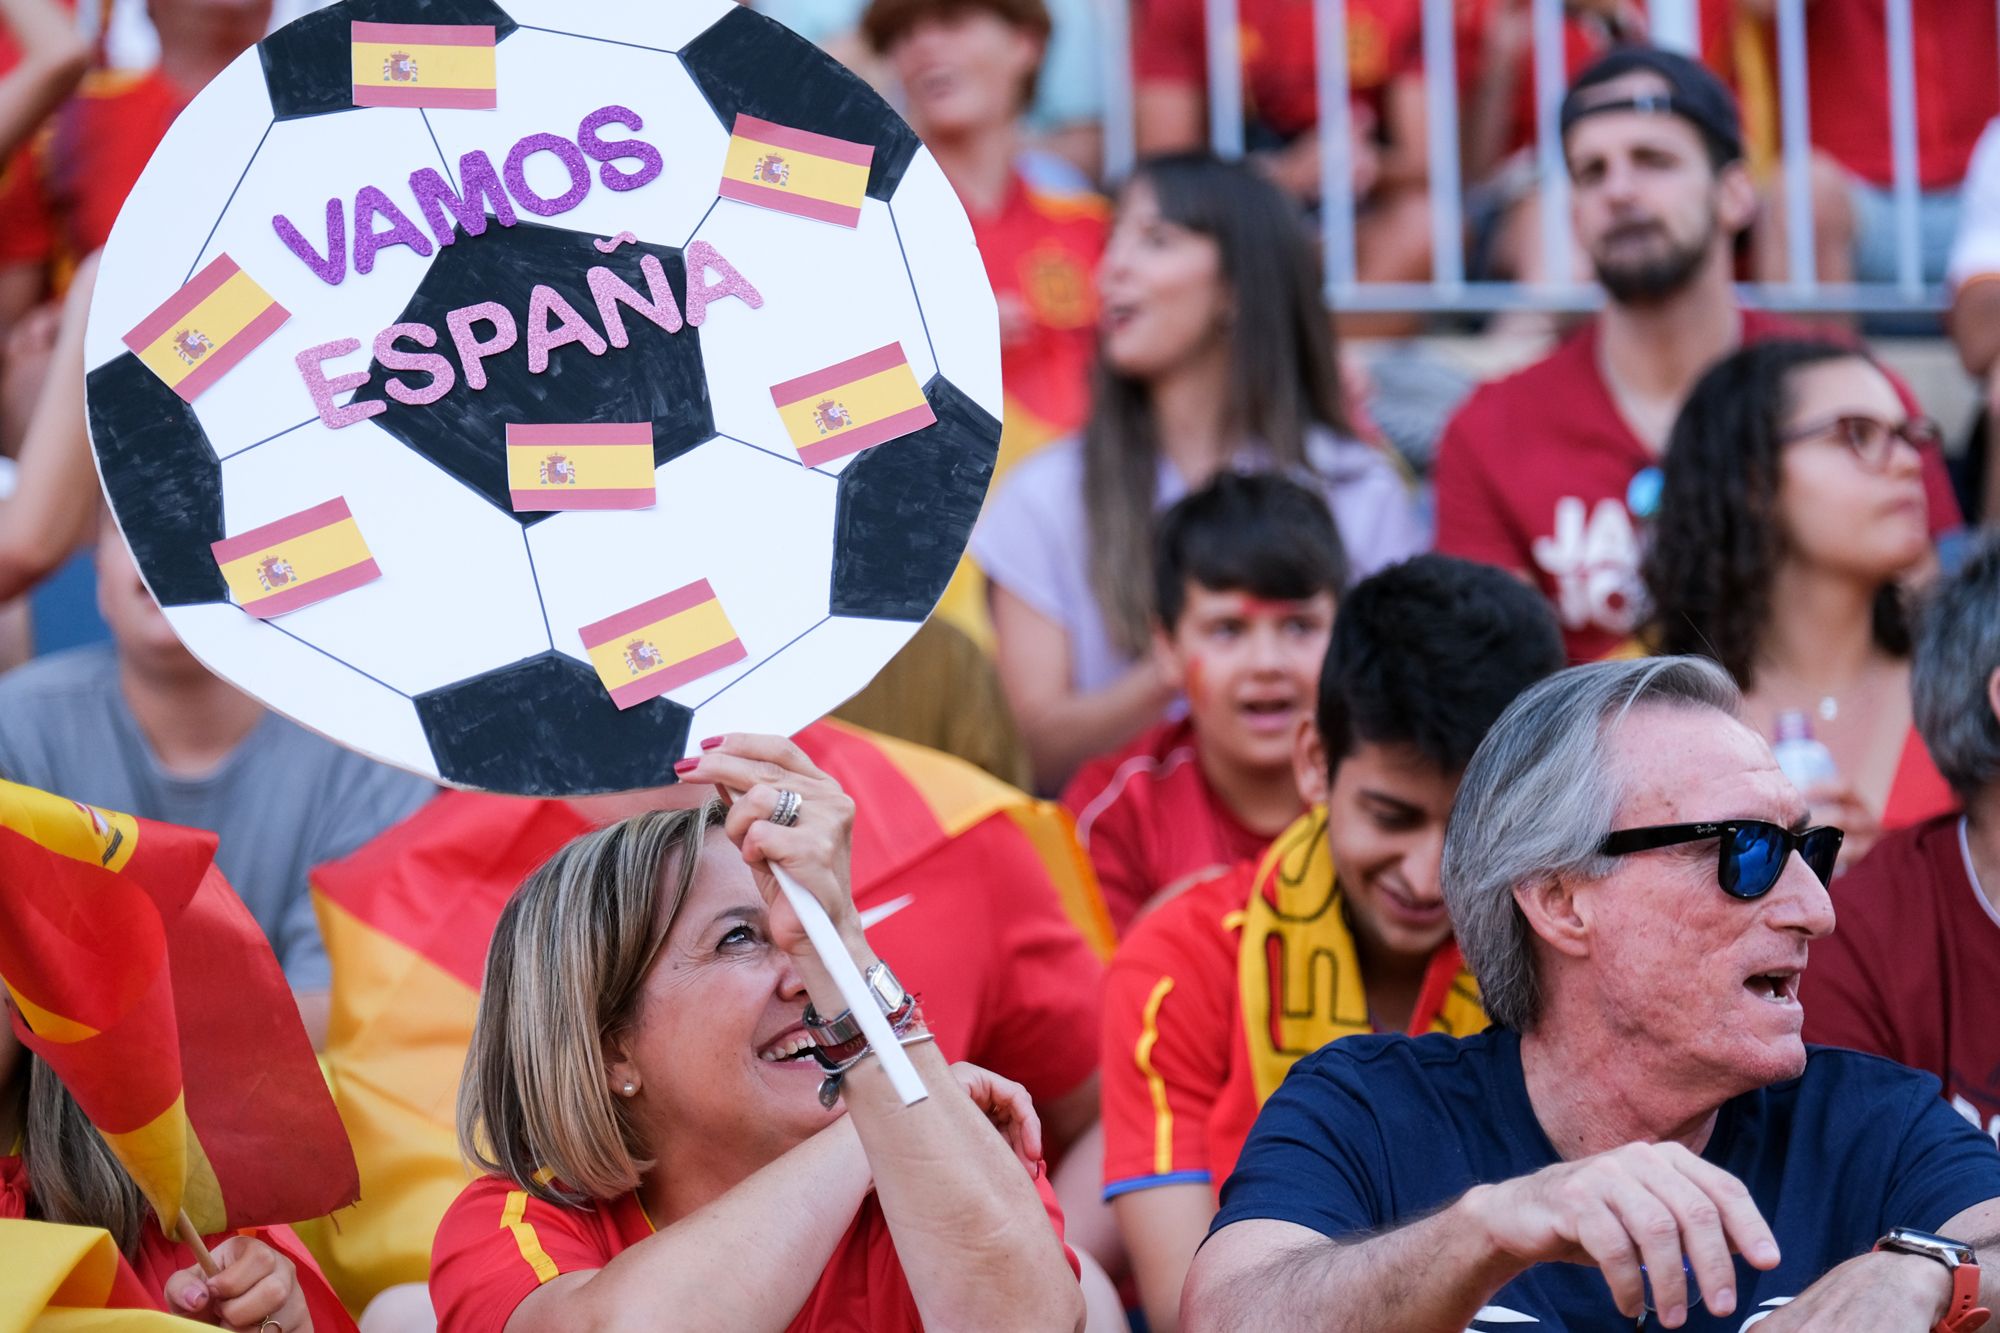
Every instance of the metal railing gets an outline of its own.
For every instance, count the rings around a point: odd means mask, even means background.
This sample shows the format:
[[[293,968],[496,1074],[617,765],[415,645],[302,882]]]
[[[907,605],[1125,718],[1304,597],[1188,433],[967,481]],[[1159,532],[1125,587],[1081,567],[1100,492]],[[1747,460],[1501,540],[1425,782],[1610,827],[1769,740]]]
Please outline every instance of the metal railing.
[[[1556,122],[1566,81],[1562,0],[1532,0],[1532,59],[1537,128],[1536,155],[1544,280],[1532,283],[1467,279],[1464,263],[1464,184],[1461,178],[1453,0],[1421,0],[1433,276],[1425,283],[1360,282],[1356,277],[1346,0],[1313,0],[1322,183],[1320,222],[1329,302],[1339,311],[1485,312],[1584,310],[1603,302],[1597,285],[1561,278],[1572,269],[1568,180]],[[1912,0],[1885,0],[1897,276],[1889,282],[1829,284],[1817,280],[1812,210],[1806,52],[1806,0],[1774,0],[1787,280],[1739,285],[1746,303],[1790,311],[1936,312],[1945,306],[1944,289],[1923,279],[1921,258]],[[1237,0],[1203,0],[1209,44],[1206,58],[1210,145],[1220,156],[1239,157],[1245,151]],[[1098,0],[1105,58],[1107,176],[1121,180],[1134,162],[1133,83],[1130,54],[1131,0]],[[1698,0],[1651,0],[1651,38],[1661,46],[1692,51],[1698,43]]]

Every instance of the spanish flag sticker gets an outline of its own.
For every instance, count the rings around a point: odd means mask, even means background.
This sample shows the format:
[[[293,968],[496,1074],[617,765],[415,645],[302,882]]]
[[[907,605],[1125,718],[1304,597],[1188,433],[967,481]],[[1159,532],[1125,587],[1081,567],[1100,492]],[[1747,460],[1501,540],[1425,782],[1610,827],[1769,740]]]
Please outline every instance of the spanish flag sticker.
[[[859,224],[874,147],[794,128],[738,113],[730,140],[718,193],[725,198],[851,228]]]
[[[618,709],[630,708],[746,658],[747,654],[710,585],[705,578],[582,628],[579,633],[591,661]]]
[[[344,499],[339,497],[211,545],[212,552],[237,603],[254,617],[269,618],[321,601],[381,577],[381,573]]]
[[[814,467],[927,427],[937,420],[898,342],[771,387],[771,395],[803,465]]]
[[[650,422],[579,424],[507,424],[506,453],[512,507],[516,512],[595,509],[634,509],[652,506],[656,499],[652,426]]]
[[[355,21],[351,22],[352,102],[361,107],[428,107],[462,109],[493,109],[497,107],[496,33],[492,25],[401,24]]]
[[[125,345],[184,401],[191,402],[283,325],[291,316],[225,253],[210,263],[123,338]]]

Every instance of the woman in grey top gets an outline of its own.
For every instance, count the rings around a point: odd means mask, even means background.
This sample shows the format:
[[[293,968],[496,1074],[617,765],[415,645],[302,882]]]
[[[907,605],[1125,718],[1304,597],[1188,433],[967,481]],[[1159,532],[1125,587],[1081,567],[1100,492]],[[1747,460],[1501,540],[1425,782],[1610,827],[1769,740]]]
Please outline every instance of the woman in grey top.
[[[1283,469],[1320,488],[1335,516],[1356,579],[1424,548],[1428,540],[1403,477],[1387,454],[1351,436],[1316,252],[1296,207],[1253,170],[1191,153],[1143,163],[1125,189],[1097,279],[1101,297],[1100,346],[1092,415],[1081,437],[1053,445],[1018,466],[991,499],[973,541],[973,553],[989,580],[1000,674],[1044,789],[1057,787],[1081,760],[1124,744],[1173,704],[1174,688],[1153,661],[1150,565],[1153,515],[1224,467]]]

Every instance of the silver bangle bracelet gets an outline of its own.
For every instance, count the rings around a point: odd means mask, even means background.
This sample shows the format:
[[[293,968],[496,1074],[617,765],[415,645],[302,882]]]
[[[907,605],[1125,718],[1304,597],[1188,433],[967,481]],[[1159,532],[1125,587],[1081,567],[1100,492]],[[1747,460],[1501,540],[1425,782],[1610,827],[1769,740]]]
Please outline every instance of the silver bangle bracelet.
[[[832,1108],[839,1099],[845,1074],[857,1065],[876,1054],[875,1048],[869,1046],[828,1072],[819,1087],[818,1098],[823,1107]],[[898,1044],[906,1048],[935,1041],[935,1035],[927,1030],[900,1036]]]

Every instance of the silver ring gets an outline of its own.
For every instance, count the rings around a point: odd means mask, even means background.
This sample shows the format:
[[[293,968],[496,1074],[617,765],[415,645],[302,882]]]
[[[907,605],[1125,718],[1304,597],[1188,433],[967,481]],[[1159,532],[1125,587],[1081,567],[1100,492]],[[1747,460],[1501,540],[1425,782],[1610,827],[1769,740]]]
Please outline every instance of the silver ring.
[[[802,805],[802,798],[794,791],[787,789],[778,789],[775,807],[769,818],[769,821],[782,827],[792,827],[798,822],[799,812]]]

